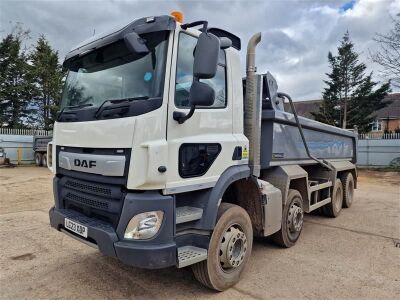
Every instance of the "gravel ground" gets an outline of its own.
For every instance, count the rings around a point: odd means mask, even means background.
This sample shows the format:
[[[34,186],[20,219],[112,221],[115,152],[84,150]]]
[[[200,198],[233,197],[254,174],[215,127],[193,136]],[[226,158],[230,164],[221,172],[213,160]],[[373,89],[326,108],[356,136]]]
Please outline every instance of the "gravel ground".
[[[46,168],[21,167],[12,169],[0,169],[0,299],[126,299],[175,299],[179,298],[264,299],[361,299],[393,299],[400,294],[400,246],[396,247],[396,240],[400,240],[400,173],[361,171],[359,179],[359,186],[352,208],[343,210],[338,218],[330,219],[315,215],[307,215],[301,237],[296,246],[289,249],[281,249],[271,244],[265,239],[256,239],[249,265],[241,281],[234,287],[222,293],[216,293],[200,285],[193,277],[190,268],[181,269],[143,270],[127,266],[50,228],[47,211],[53,204],[50,172]]]

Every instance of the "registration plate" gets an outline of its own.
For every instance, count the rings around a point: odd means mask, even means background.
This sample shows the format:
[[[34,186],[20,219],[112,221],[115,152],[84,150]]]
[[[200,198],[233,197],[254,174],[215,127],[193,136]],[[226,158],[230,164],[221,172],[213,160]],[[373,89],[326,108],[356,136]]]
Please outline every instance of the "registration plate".
[[[88,227],[87,229],[87,227],[80,224],[69,219],[65,218],[65,228],[73,232],[86,238],[87,238]]]

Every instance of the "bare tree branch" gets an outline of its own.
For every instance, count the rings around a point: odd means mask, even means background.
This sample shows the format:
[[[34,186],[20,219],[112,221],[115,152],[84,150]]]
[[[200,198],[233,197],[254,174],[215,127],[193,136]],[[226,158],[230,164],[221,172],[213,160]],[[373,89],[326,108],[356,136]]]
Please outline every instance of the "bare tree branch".
[[[387,77],[391,80],[392,85],[396,86],[400,86],[400,18],[398,15],[397,18],[392,18],[394,28],[386,34],[377,33],[374,40],[379,46],[379,50],[375,53],[371,54],[372,60],[377,63],[383,67],[383,75]]]

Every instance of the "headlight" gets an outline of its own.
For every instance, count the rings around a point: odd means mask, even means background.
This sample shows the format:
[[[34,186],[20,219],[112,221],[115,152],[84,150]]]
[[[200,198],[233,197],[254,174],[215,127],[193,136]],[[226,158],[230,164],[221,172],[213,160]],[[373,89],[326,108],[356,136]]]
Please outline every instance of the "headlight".
[[[156,235],[159,230],[162,223],[164,213],[161,211],[152,211],[150,212],[141,213],[133,217],[128,224],[125,231],[124,238],[127,239],[131,239],[140,240],[149,239]]]

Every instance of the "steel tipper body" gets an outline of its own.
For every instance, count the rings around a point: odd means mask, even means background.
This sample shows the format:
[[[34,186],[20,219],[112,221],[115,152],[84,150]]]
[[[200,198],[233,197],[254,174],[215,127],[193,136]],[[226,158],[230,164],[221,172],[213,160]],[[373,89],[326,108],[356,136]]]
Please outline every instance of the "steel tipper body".
[[[282,110],[279,94],[272,76],[255,74],[255,48],[261,37],[257,35],[249,42],[246,80],[242,80],[239,54],[241,43],[238,37],[221,29],[209,28],[205,21],[182,24],[169,16],[141,18],[117,31],[90,39],[69,52],[63,65],[69,70],[64,90],[61,108],[54,126],[53,140],[48,146],[49,167],[54,174],[54,190],[55,206],[50,209],[50,223],[54,228],[127,264],[144,268],[183,267],[192,265],[196,278],[211,289],[224,290],[238,281],[250,256],[253,236],[272,236],[276,242],[285,247],[293,246],[302,231],[303,214],[323,206],[327,215],[337,216],[342,206],[350,206],[356,177],[355,168],[354,135],[297,117]],[[246,90],[244,98],[242,81]]]
[[[48,143],[52,140],[52,136],[34,136],[33,141],[33,148],[35,160],[35,164],[38,166],[42,166],[47,167],[47,147]]]

